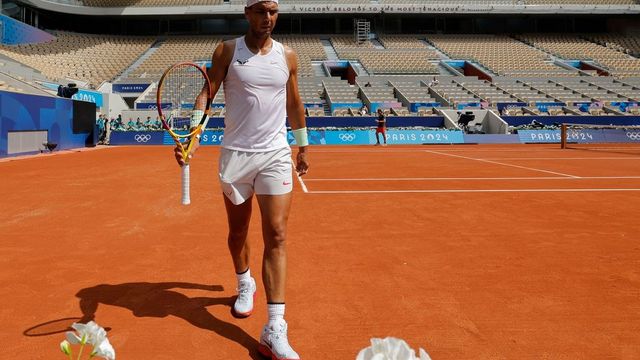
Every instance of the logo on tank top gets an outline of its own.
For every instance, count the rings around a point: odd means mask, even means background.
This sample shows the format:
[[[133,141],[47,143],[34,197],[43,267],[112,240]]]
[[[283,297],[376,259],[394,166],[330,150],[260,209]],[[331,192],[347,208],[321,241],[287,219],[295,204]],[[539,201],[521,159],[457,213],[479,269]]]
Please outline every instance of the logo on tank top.
[[[240,65],[244,65],[250,60],[248,59],[242,60],[238,59],[236,60]]]

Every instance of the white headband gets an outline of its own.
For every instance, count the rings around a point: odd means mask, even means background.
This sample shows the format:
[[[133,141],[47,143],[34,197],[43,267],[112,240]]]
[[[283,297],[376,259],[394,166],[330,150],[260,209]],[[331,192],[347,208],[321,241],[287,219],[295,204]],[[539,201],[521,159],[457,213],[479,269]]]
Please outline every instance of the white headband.
[[[246,5],[246,7],[250,7],[260,2],[271,1],[277,3],[278,3],[278,0],[247,0]]]

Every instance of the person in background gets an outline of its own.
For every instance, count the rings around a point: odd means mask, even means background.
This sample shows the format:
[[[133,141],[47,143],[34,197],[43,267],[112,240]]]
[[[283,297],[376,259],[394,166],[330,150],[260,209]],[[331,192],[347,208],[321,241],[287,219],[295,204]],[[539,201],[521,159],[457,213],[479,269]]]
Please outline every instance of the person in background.
[[[374,145],[378,146],[381,145],[379,137],[379,134],[383,135],[382,136],[383,142],[382,146],[386,146],[387,145],[386,138],[386,117],[384,113],[383,109],[379,108],[377,110],[377,118],[376,123],[377,121],[376,136],[376,144]]]

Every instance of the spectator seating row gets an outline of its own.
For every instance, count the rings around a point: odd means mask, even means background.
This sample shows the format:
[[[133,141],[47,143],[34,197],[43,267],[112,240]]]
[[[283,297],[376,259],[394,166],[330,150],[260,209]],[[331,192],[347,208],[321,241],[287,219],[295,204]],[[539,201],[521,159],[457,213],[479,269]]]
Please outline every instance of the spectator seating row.
[[[0,53],[19,62],[38,70],[50,79],[57,80],[62,78],[79,80],[97,86],[106,80],[110,80],[123,71],[153,43],[154,39],[150,37],[143,37],[104,35],[94,35],[55,31],[56,40],[48,43],[12,46],[0,45]]]
[[[495,74],[502,76],[514,76],[525,77],[537,74],[546,74],[543,76],[578,76],[577,71],[572,72],[550,63],[548,55],[543,52],[507,36],[463,34],[465,35],[430,35],[426,37],[428,41],[452,58],[475,61]]]
[[[618,77],[640,76],[640,59],[634,58],[620,51],[594,43],[574,35],[558,34],[525,34],[517,36],[523,41],[543,50],[565,59],[576,60],[592,60],[601,65],[606,69],[610,71],[611,75]]]

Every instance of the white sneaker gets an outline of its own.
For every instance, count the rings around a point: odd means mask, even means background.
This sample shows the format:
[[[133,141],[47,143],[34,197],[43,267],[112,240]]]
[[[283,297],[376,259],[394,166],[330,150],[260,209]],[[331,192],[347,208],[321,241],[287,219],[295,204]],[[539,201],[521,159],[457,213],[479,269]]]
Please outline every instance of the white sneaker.
[[[254,278],[250,277],[249,279],[243,280],[240,281],[237,289],[238,295],[235,302],[233,306],[233,315],[236,317],[242,318],[250,316],[253,310],[253,306],[256,294],[256,284]]]
[[[289,344],[287,336],[287,322],[283,319],[278,321],[271,326],[265,325],[262,332],[258,349],[261,354],[273,360],[298,360],[300,359],[299,355],[295,352]]]

